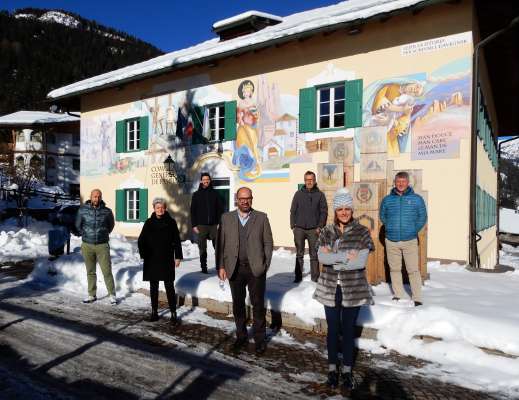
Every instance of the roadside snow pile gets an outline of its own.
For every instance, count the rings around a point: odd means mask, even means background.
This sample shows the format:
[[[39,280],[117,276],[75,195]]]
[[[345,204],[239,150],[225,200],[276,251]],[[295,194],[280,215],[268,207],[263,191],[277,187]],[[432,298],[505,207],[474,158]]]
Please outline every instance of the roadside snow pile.
[[[515,210],[503,208],[500,209],[499,230],[500,232],[516,234],[519,234],[519,213],[516,213]]]
[[[53,226],[46,222],[36,221],[28,218],[28,228],[22,228],[18,226],[18,220],[15,218],[9,218],[0,225],[0,262],[17,261],[37,258],[48,255],[48,249],[47,244],[48,240],[47,235],[48,230]]]

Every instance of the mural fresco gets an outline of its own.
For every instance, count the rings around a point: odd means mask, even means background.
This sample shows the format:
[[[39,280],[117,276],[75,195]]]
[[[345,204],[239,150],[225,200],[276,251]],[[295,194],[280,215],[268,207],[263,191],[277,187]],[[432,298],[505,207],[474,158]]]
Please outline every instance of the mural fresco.
[[[411,158],[416,160],[421,159],[455,158],[459,157],[459,139],[466,136],[470,125],[470,61],[468,57],[450,63],[428,74],[422,73],[376,81],[368,85],[364,91],[363,123],[365,127],[382,127],[386,130],[387,150],[388,157],[392,158],[412,151]],[[362,138],[360,143],[364,143]]]

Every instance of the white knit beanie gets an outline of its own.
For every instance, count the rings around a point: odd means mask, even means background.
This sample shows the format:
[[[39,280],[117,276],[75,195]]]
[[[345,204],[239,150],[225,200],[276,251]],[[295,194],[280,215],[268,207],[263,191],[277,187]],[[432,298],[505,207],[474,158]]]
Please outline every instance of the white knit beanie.
[[[338,189],[334,195],[333,204],[333,209],[336,210],[336,209],[345,207],[353,210],[353,198],[351,194],[348,189],[343,187],[343,188]]]

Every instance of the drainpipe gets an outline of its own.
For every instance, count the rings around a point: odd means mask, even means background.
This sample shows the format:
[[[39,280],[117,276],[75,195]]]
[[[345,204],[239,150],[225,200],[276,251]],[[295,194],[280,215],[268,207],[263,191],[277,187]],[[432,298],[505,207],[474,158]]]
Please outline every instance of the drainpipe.
[[[470,240],[469,253],[469,263],[472,268],[479,268],[477,244],[476,220],[475,205],[477,174],[477,109],[478,105],[476,100],[479,95],[478,81],[479,75],[479,53],[482,48],[489,43],[508,31],[514,26],[519,23],[519,16],[517,16],[504,28],[493,33],[484,39],[480,41],[474,46],[473,59],[472,92],[472,121],[471,144],[471,159],[470,182],[470,203],[469,210],[470,214],[469,223]]]

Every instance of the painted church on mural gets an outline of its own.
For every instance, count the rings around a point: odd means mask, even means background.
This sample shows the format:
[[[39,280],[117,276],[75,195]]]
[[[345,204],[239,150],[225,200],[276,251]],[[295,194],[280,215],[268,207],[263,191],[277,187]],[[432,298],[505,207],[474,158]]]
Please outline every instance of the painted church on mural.
[[[473,19],[473,3],[469,0],[430,3],[414,13],[412,1],[405,7],[387,0],[383,12],[368,1],[360,11],[347,2],[284,17],[250,11],[212,25],[218,38],[141,63],[54,90],[48,97],[64,103],[81,100],[81,192],[84,199],[95,186],[103,190],[105,202],[116,210],[116,232],[136,237],[150,211],[153,197],[166,197],[185,240],[190,238],[189,206],[192,193],[197,189],[201,172],[209,172],[228,209],[235,209],[234,192],[243,185],[252,188],[255,208],[269,213],[276,246],[294,247],[289,221],[290,203],[307,170],[316,171],[318,184],[330,203],[336,188],[346,186],[354,195],[355,217],[368,227],[377,243],[377,251],[371,256],[369,273],[371,282],[384,280],[384,259],[378,208],[383,197],[391,189],[396,171],[409,171],[414,190],[425,198],[428,210],[428,224],[420,235],[422,270],[424,277],[426,260],[467,262],[469,255],[470,138],[472,106],[482,110],[479,123],[477,194],[483,211],[478,212],[479,254],[483,268],[493,268],[496,262],[495,202],[497,187],[495,144],[489,139],[491,130],[487,117],[494,105],[485,97],[487,86],[483,80],[477,94],[472,92],[472,50],[479,31]],[[175,167],[172,173],[165,162],[169,156]]]

